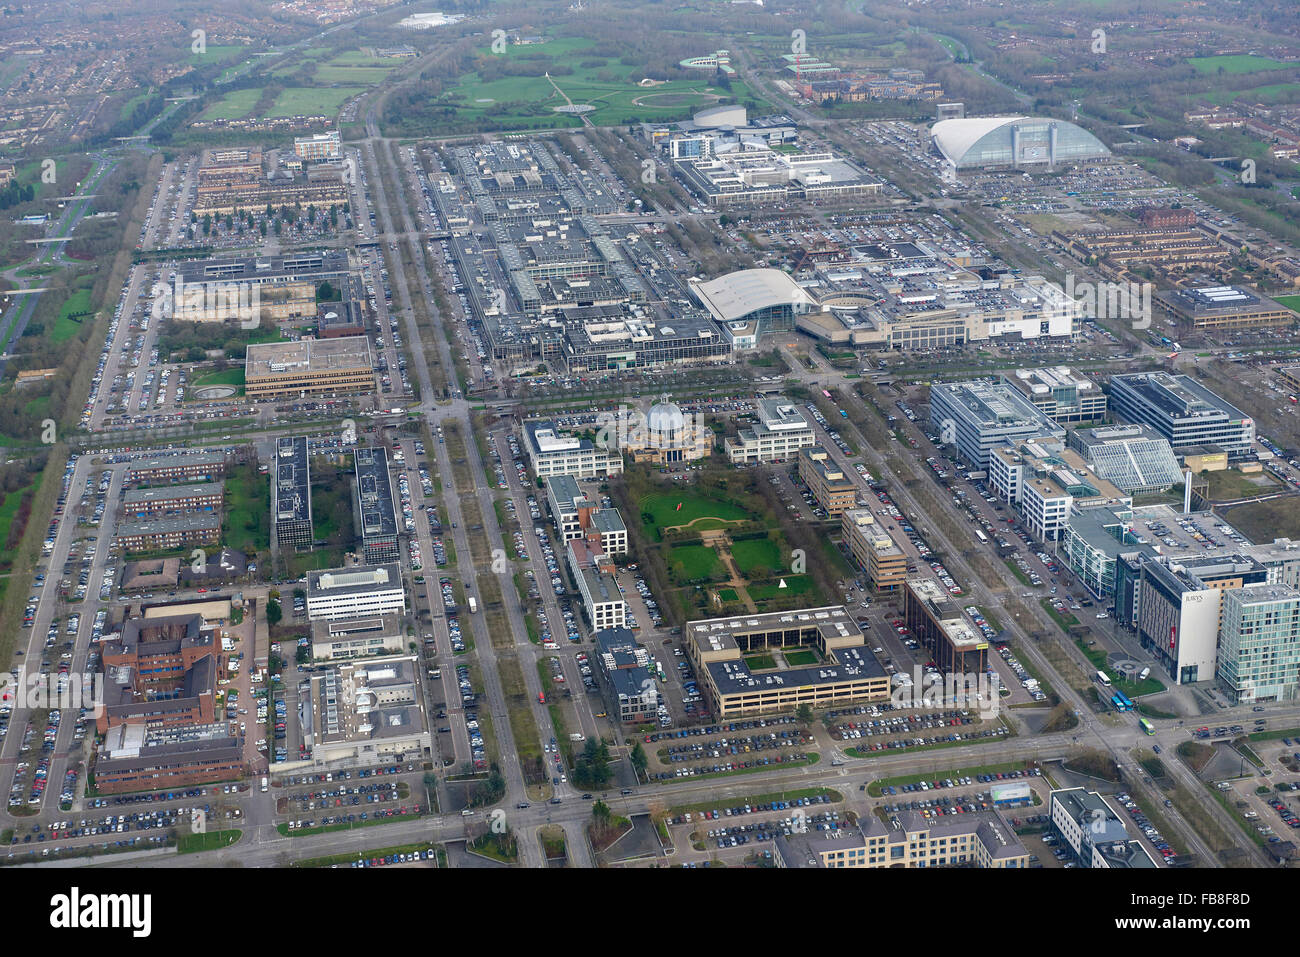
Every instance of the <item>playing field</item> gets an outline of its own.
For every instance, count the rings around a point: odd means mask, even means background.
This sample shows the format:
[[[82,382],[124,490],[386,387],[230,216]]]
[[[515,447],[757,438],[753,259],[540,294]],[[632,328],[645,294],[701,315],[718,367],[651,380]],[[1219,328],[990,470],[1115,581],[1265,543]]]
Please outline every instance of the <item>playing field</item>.
[[[1215,74],[1221,69],[1228,74],[1239,74],[1286,69],[1296,65],[1271,58],[1251,55],[1224,55],[1189,58],[1188,62],[1200,73]]]
[[[205,110],[201,118],[205,120],[229,120],[240,119],[248,115],[261,97],[261,89],[242,89],[228,92],[220,99]]]
[[[1276,301],[1295,312],[1300,312],[1300,295],[1292,295],[1290,296],[1281,296],[1275,297]]]
[[[641,503],[641,512],[652,517],[649,526],[660,529],[689,524],[699,519],[711,518],[732,521],[752,519],[752,515],[733,505],[717,501],[701,495],[684,492],[657,493],[647,496]],[[691,527],[698,529],[705,527],[702,523]],[[681,509],[676,508],[680,502]]]
[[[345,101],[365,91],[365,87],[341,87],[326,89],[298,88],[287,88],[282,92],[266,115],[266,118],[321,115],[331,116],[337,113]]]
[[[698,545],[688,545],[671,548],[666,557],[669,570],[676,580],[680,582],[693,581],[710,578],[723,573],[723,567],[716,551],[709,547]]]

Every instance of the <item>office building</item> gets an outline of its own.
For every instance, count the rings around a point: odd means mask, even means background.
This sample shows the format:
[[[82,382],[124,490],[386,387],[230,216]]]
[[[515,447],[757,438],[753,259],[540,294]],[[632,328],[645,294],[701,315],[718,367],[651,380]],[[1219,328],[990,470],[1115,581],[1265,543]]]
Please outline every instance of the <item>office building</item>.
[[[397,522],[386,451],[381,448],[358,448],[354,456],[356,481],[357,511],[361,533],[363,559],[367,564],[376,565],[399,561],[400,557]]]
[[[685,625],[683,641],[713,717],[724,718],[743,713],[769,713],[794,710],[805,703],[817,709],[851,701],[887,701],[890,693],[890,678],[866,646],[866,638],[848,610],[841,606],[824,607],[694,621]],[[811,652],[816,664],[801,664]],[[798,663],[792,663],[786,655],[794,655]],[[766,666],[769,657],[776,667]]]
[[[310,483],[307,440],[305,436],[276,438],[276,455],[269,470],[272,477],[271,506],[276,549],[297,551],[311,548],[314,540],[312,523]]]
[[[1032,404],[1015,388],[982,380],[951,383],[935,383],[930,390],[930,421],[932,430],[938,434],[941,444],[954,444],[961,457],[974,468],[987,470],[993,449],[1018,440],[1038,436],[1064,437],[1065,430]]]
[[[1178,452],[1193,446],[1216,445],[1235,457],[1250,452],[1255,438],[1255,427],[1252,419],[1190,377],[1162,372],[1115,375],[1111,380],[1111,405],[1114,413],[1129,421],[1148,425]]]
[[[1129,494],[1163,491],[1183,480],[1183,473],[1169,443],[1147,424],[1123,424],[1071,430],[1068,437],[1068,446],[1079,453],[1094,473]]]
[[[800,478],[808,487],[819,506],[831,516],[839,515],[857,504],[857,486],[844,470],[837,465],[826,450],[818,444],[800,449],[798,460],[798,473]]]
[[[375,394],[374,366],[368,338],[363,335],[337,338],[288,342],[252,344],[247,347],[245,363],[245,391],[247,398],[254,401],[322,395]]]
[[[97,751],[91,771],[98,792],[112,794],[171,788],[184,788],[221,781],[231,781],[244,777],[247,771],[241,738],[230,734],[227,722],[218,722],[202,728],[189,728],[182,733],[166,729],[149,729],[139,724],[119,724],[108,730]]]
[[[594,632],[604,629],[627,627],[627,606],[613,573],[614,567],[610,557],[582,540],[571,540],[566,547],[567,564],[581,597],[588,623]]]
[[[887,529],[878,523],[869,508],[853,508],[844,510],[841,514],[841,526],[843,539],[857,563],[866,573],[872,587],[878,590],[891,591],[899,587],[906,580],[908,565],[907,555],[894,539]]]
[[[994,448],[988,463],[989,484],[1001,498],[1016,507],[1030,532],[1038,541],[1049,542],[1059,539],[1071,512],[1076,508],[1099,506],[1128,507],[1133,500],[1110,483],[1092,473],[1078,453],[1066,448],[1061,440],[1054,436],[1042,436]]]
[[[369,618],[390,614],[401,615],[405,610],[405,593],[400,567],[395,562],[377,566],[361,565],[344,568],[309,572],[307,587],[307,613],[309,621]]]
[[[987,668],[988,639],[967,620],[963,612],[950,595],[936,580],[929,578],[911,578],[906,581],[904,591],[904,616],[907,627],[915,637],[931,654],[939,670],[946,674],[983,676]]]
[[[322,619],[311,623],[312,657],[316,661],[344,658],[369,657],[388,654],[401,654],[406,644],[406,636],[399,617],[395,615],[381,615],[373,617],[357,619],[331,620]]]
[[[407,654],[359,661],[344,661],[314,670],[307,678],[300,693],[298,716],[305,746],[310,749],[311,759],[318,767],[344,761],[363,764],[427,759],[432,744],[416,657]]]
[[[655,680],[647,668],[639,666],[631,668],[617,668],[605,673],[610,683],[612,696],[616,701],[619,721],[623,723],[645,724],[654,721],[659,704],[659,697]]]
[[[797,455],[799,450],[816,444],[813,428],[800,408],[785,397],[758,399],[754,424],[748,428],[741,428],[735,438],[728,437],[724,441],[724,452],[731,464],[744,465],[785,461]]]
[[[1157,865],[1137,840],[1131,839],[1124,822],[1102,795],[1079,788],[1058,789],[1051,791],[1049,816],[1052,829],[1075,855],[1077,861],[1082,867],[1111,869],[1132,868],[1153,868]]]
[[[1178,684],[1213,680],[1216,673],[1216,654],[1220,627],[1221,597],[1225,590],[1267,582],[1268,572],[1260,563],[1242,555],[1148,561],[1141,565],[1139,588],[1135,609],[1138,636],[1143,648],[1150,651],[1161,668]]]
[[[1295,701],[1300,683],[1300,591],[1282,584],[1254,584],[1222,591],[1217,673],[1220,689],[1236,704],[1252,704],[1275,701]]]
[[[523,423],[523,441],[534,475],[543,479],[549,476],[567,475],[576,478],[602,478],[623,472],[621,453],[616,447],[601,448],[589,439],[562,434],[553,422],[546,420],[530,420]]]
[[[1107,412],[1107,397],[1094,381],[1066,366],[1049,368],[1017,369],[1010,375],[1002,375],[1001,383],[1015,388],[1037,408],[1054,421],[1064,425],[1103,420]]]
[[[1028,868],[1030,855],[999,811],[988,811],[927,819],[916,811],[902,810],[891,816],[888,823],[872,815],[861,816],[857,825],[844,826],[832,831],[819,831],[809,828],[776,838],[776,866],[792,868],[933,868],[937,867]]]
[[[1156,299],[1175,319],[1187,323],[1194,329],[1213,329],[1228,330],[1290,324],[1295,321],[1295,313],[1271,298],[1240,286],[1186,286],[1157,293]]]

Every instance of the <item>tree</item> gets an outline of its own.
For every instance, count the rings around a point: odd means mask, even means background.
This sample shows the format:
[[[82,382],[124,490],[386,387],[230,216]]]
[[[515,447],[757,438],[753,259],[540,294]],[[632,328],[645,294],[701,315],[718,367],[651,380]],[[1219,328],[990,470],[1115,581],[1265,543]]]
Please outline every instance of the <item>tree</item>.
[[[279,602],[274,600],[269,600],[266,606],[266,616],[269,625],[273,626],[278,625],[282,618],[282,609]]]
[[[806,725],[811,724],[813,720],[813,712],[810,704],[804,703],[799,706],[796,713],[797,718],[800,723]]]
[[[630,754],[630,760],[634,769],[639,775],[644,773],[648,764],[646,754],[641,742],[637,741]]]
[[[607,804],[601,800],[597,800],[592,807],[592,814],[593,820],[599,824],[607,824],[611,817],[611,811]]]

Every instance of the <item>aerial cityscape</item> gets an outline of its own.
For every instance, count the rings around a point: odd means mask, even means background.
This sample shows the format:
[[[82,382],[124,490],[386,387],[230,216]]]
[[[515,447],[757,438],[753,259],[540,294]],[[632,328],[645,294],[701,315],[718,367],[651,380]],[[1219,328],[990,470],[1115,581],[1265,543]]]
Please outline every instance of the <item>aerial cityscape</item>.
[[[165,892],[161,869],[911,868],[1145,870],[1152,895],[1193,871],[1288,869],[1300,858],[1300,13],[1292,3],[948,0],[443,0],[49,0],[0,10],[0,657],[0,864],[56,879],[60,868],[135,869]]]

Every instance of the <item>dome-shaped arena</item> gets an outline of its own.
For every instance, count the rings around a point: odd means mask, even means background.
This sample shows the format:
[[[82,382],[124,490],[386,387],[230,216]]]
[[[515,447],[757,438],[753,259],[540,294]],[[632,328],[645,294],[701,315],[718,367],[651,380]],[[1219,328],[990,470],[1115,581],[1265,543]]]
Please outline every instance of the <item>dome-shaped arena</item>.
[[[1018,167],[1043,165],[1052,166],[1097,160],[1111,156],[1111,151],[1092,134],[1073,123],[1057,119],[1010,116],[1002,117],[949,119],[938,122],[931,129],[931,140],[935,149],[957,169],[974,169],[1005,166]]]

